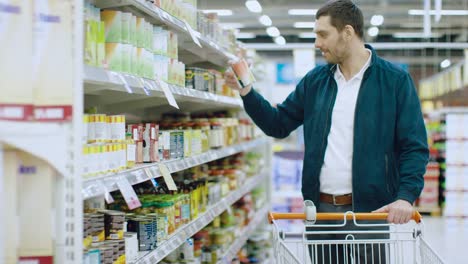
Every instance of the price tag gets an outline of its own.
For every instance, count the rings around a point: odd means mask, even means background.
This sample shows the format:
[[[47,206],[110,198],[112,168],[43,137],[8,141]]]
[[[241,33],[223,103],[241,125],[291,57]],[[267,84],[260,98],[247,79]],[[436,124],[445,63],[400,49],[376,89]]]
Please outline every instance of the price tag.
[[[170,105],[178,109],[180,109],[167,83],[163,81],[159,81],[159,79],[157,82],[163,91],[167,100]]]
[[[202,47],[202,45],[200,43],[196,33],[187,21],[184,20],[185,27],[186,29],[189,33],[194,43],[198,45],[201,49]]]
[[[115,201],[114,200],[112,196],[104,184],[102,182],[100,183],[102,186],[103,191],[104,189],[104,197],[107,204],[111,204]]]
[[[177,188],[173,179],[166,165],[164,164],[159,164],[159,168],[162,175],[167,186],[169,190],[172,190],[177,191]]]
[[[122,177],[122,179],[121,177],[117,183],[117,184],[121,193],[125,200],[129,209],[132,210],[141,206],[141,204],[133,188],[130,184],[127,179]]]

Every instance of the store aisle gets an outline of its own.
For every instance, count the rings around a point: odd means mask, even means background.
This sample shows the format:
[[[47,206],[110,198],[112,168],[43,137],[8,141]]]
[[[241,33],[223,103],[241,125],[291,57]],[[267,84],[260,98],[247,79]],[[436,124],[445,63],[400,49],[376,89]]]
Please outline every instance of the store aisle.
[[[457,219],[452,219],[440,217],[424,217],[425,229],[425,238],[439,255],[444,259],[447,264],[464,264],[468,262],[468,252],[467,248],[468,242],[468,221],[465,221]]]

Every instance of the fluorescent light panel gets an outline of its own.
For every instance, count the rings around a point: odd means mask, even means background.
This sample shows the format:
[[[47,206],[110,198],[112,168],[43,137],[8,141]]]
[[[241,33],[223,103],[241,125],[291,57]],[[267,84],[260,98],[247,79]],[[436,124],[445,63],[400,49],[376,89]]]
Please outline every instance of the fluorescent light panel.
[[[283,36],[279,36],[274,39],[274,40],[276,44],[281,45],[285,45],[286,43],[286,41],[284,37]]]
[[[249,32],[239,32],[236,36],[236,38],[241,39],[252,39],[256,37],[257,36],[253,33]]]
[[[316,33],[310,32],[302,32],[304,33],[299,33],[299,38],[316,38]]]
[[[263,15],[259,18],[259,22],[263,25],[266,26],[270,26],[272,25],[272,21],[269,16],[265,15]]]
[[[268,27],[266,30],[267,34],[271,37],[278,37],[280,34],[280,32],[278,28],[276,27]]]
[[[295,22],[294,25],[295,28],[314,28],[315,26],[315,22]]]
[[[249,0],[245,2],[245,5],[250,12],[257,13],[261,13],[262,11],[262,7],[258,1],[254,0]]]
[[[379,31],[378,27],[373,26],[375,27],[370,27],[367,32],[369,36],[374,37],[378,35]]]
[[[304,15],[315,15],[317,11],[317,9],[290,9],[289,11],[288,9],[288,14],[291,15],[299,15],[297,16]]]
[[[374,15],[372,16],[370,21],[371,25],[375,26],[379,26],[383,24],[384,20],[384,17],[381,15]]]
[[[442,15],[449,16],[464,16],[468,15],[468,10],[440,10],[440,14]],[[424,15],[424,10],[418,9],[411,9],[407,11],[409,15]],[[430,10],[429,13],[431,15],[436,15],[436,10]]]
[[[393,34],[393,37],[398,38],[427,38],[424,34],[423,32],[397,32]],[[440,33],[433,33],[428,37],[431,38],[438,38],[442,36],[442,34]]]
[[[240,23],[220,23],[221,26],[225,29],[233,29],[244,28],[245,26],[244,24]]]
[[[203,13],[217,13],[218,16],[229,16],[233,15],[233,11],[228,9],[206,9],[208,10],[203,10]]]

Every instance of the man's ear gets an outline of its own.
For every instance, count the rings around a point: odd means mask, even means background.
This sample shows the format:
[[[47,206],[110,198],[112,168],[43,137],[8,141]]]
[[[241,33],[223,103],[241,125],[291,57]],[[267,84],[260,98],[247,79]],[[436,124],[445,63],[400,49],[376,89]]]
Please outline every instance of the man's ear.
[[[344,28],[344,37],[346,41],[350,41],[355,33],[354,28],[350,25],[346,25]]]

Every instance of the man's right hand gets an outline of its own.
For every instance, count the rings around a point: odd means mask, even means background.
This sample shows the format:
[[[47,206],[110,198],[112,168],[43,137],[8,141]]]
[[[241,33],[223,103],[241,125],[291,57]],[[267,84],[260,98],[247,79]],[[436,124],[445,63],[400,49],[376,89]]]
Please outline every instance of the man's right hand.
[[[246,95],[251,91],[252,87],[252,85],[244,86],[246,87],[242,88],[233,72],[231,71],[226,71],[224,75],[225,80],[225,84],[229,86],[231,89],[238,90],[241,96],[245,96]]]

